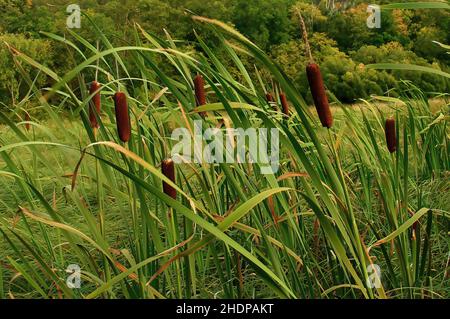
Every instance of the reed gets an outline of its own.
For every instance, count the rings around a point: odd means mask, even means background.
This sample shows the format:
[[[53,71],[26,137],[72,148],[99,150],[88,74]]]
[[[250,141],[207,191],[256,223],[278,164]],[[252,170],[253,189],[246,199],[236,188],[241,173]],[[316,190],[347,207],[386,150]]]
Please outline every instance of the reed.
[[[94,94],[90,102],[89,107],[89,118],[90,124],[92,128],[98,128],[99,124],[97,118],[100,114],[101,110],[101,102],[100,89],[100,85],[97,81],[93,81],[90,86],[89,93],[90,95]]]

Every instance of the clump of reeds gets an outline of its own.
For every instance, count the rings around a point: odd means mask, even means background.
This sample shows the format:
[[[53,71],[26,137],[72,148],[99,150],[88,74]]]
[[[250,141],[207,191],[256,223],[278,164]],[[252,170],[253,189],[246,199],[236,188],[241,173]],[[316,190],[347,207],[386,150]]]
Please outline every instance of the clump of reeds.
[[[204,78],[199,74],[197,74],[194,79],[194,86],[195,90],[196,104],[197,106],[201,106],[206,104],[206,98],[205,85]],[[201,112],[199,113],[203,118],[206,114],[206,112]]]
[[[98,128],[99,126],[98,119],[97,121],[97,116],[99,116],[101,109],[101,98],[99,90],[100,90],[100,85],[97,81],[93,81],[90,86],[90,90],[89,91],[90,95],[95,94],[92,98],[89,107],[89,118],[90,124],[92,128]]]
[[[397,141],[396,132],[395,119],[391,118],[386,120],[385,127],[385,134],[387,146],[390,153],[392,153],[396,151],[397,147]]]
[[[333,119],[326,92],[322,76],[320,70],[319,66],[315,63],[312,56],[305,24],[300,12],[298,12],[300,18],[301,26],[303,31],[302,34],[305,42],[307,54],[308,54],[310,61],[306,67],[306,71],[311,93],[313,98],[316,109],[320,120],[323,127],[331,128],[333,123]]]
[[[126,94],[122,92],[117,92],[114,96],[115,110],[117,129],[120,140],[125,143],[129,141],[131,134],[131,129],[128,109],[127,100]]]
[[[162,170],[163,175],[167,177],[170,180],[175,183],[175,168],[174,163],[172,159],[164,159],[161,164]],[[174,199],[176,199],[176,190],[171,186],[165,182],[163,182],[163,192]]]

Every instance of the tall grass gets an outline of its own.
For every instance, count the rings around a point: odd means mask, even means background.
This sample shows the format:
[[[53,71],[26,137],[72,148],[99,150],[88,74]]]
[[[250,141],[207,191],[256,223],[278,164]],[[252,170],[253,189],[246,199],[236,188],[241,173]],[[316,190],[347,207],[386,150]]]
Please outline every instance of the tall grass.
[[[24,105],[33,105],[30,121],[23,122],[18,111],[12,115],[0,113],[1,120],[8,128],[8,134],[0,136],[0,146],[2,183],[14,189],[0,218],[0,230],[5,251],[0,266],[0,297],[67,298],[198,298],[213,297],[346,298],[443,297],[447,283],[441,267],[446,261],[448,249],[445,239],[448,213],[427,200],[421,185],[448,173],[449,166],[447,114],[433,114],[419,90],[407,84],[399,99],[401,105],[388,113],[369,102],[360,110],[349,109],[335,101],[341,113],[332,129],[324,128],[280,67],[250,41],[224,23],[196,16],[195,21],[212,29],[241,74],[239,80],[233,77],[198,34],[197,44],[204,54],[195,56],[178,49],[172,38],[160,39],[136,26],[134,43],[114,48],[95,24],[102,51],[75,34],[74,42],[63,39],[74,56],[74,68],[65,75],[59,75],[11,47],[17,67],[28,62],[54,81],[51,88],[37,88],[27,73],[22,74],[31,89]],[[171,131],[178,126],[192,129],[199,118],[204,129],[218,126],[247,128],[254,127],[279,128],[281,142],[281,169],[275,174],[261,174],[261,164],[176,164],[176,179],[159,165],[168,157],[175,142],[170,139]],[[250,54],[259,69],[265,69],[291,106],[289,118],[282,112],[287,107],[273,109],[267,102],[264,78],[252,79],[240,59],[241,54]],[[117,103],[117,88],[127,97],[131,134],[125,139],[117,134],[114,108]],[[101,112],[95,112],[98,127],[91,125],[90,106],[97,93],[87,88],[96,72],[101,86]],[[396,121],[397,151],[391,154],[385,143],[384,120],[393,114]],[[65,270],[69,264],[80,264],[82,272],[82,288],[77,290],[67,288]],[[169,77],[154,60],[157,55],[177,73]],[[381,269],[381,285],[371,286],[376,263]],[[204,80],[205,95],[198,102],[199,76]],[[131,75],[126,65],[134,65],[141,73]],[[69,110],[70,125],[63,121],[64,110]],[[56,40],[63,40],[56,35],[48,35]],[[89,52],[90,58],[80,53]]]

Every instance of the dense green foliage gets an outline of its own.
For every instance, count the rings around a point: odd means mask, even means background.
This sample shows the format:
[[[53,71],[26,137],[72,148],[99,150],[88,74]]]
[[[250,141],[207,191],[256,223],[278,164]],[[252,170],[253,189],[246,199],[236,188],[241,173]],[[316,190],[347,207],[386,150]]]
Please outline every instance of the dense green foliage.
[[[427,93],[448,91],[449,81],[438,76],[426,74],[419,75],[402,71],[393,72],[373,70],[369,72],[364,70],[365,63],[388,62],[410,63],[448,70],[448,54],[432,40],[449,44],[450,13],[445,10],[396,10],[382,11],[381,29],[369,29],[366,24],[367,14],[367,3],[360,1],[337,2],[332,7],[328,1],[264,0],[253,1],[243,0],[210,1],[194,0],[132,0],[109,1],[79,0],[81,10],[93,19],[114,46],[126,45],[131,39],[132,25],[136,22],[149,32],[163,37],[166,31],[179,41],[178,46],[202,52],[201,48],[194,45],[196,38],[194,29],[202,27],[192,21],[191,14],[207,16],[231,24],[271,55],[295,81],[296,87],[306,95],[306,81],[304,70],[307,61],[295,9],[300,9],[305,18],[309,30],[315,59],[321,63],[327,88],[343,102],[349,103],[373,94],[379,95],[397,87],[396,79],[402,78],[411,81]],[[17,73],[12,70],[12,60],[6,57],[7,53],[4,40],[43,64],[54,68],[61,75],[77,62],[67,58],[63,53],[65,45],[48,38],[42,31],[58,34],[77,42],[73,35],[66,27],[66,7],[72,1],[56,0],[50,5],[45,1],[0,0],[0,55],[2,59],[0,63],[0,102],[13,108],[24,96]],[[94,44],[99,40],[87,18],[83,15],[81,29],[71,30]],[[226,51],[212,32],[205,40],[220,58],[227,59]],[[139,75],[138,67],[129,65],[131,75]],[[255,76],[251,61],[246,60],[251,76]],[[233,65],[230,60],[224,64],[234,75]],[[389,93],[396,96],[395,90]]]
[[[6,45],[0,47],[0,96],[5,97],[1,100],[9,99],[15,104],[20,96],[26,95],[29,85],[23,81],[18,68],[15,64],[11,54]],[[50,41],[42,39],[28,39],[22,35],[13,35],[8,34],[4,35],[0,35],[0,43],[7,43],[18,50],[25,52],[39,61],[50,66],[54,63],[54,58]],[[37,73],[32,66],[28,65],[23,67],[26,72],[31,74],[37,77]],[[37,78],[37,83],[40,85],[44,84],[46,79],[43,75]]]

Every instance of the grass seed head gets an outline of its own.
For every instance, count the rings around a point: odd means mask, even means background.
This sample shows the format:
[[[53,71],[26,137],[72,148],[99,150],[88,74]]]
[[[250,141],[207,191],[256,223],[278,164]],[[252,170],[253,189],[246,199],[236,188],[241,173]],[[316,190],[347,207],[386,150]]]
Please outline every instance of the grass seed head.
[[[392,153],[396,151],[397,147],[397,141],[396,132],[395,119],[391,118],[386,120],[385,127],[385,133],[387,146],[390,153]]]
[[[121,141],[125,143],[129,141],[131,134],[131,130],[129,116],[126,94],[122,92],[118,92],[114,95],[115,111],[118,134]]]
[[[90,90],[89,91],[90,95],[95,94],[93,93],[97,92],[92,98],[89,108],[89,117],[90,123],[92,128],[98,128],[99,126],[95,112],[99,116],[101,109],[101,98],[99,90],[100,89],[100,85],[97,81],[93,81],[90,86]]]
[[[267,102],[274,102],[274,98],[272,94],[269,92],[266,94],[266,98]]]
[[[165,176],[173,182],[175,183],[175,168],[174,163],[172,159],[166,159],[162,161],[162,166],[161,164],[163,176],[164,175]],[[174,199],[176,199],[176,190],[171,186],[165,182],[163,182],[163,192]]]
[[[331,128],[333,123],[333,119],[331,111],[325,89],[322,77],[319,66],[315,63],[309,63],[306,69],[307,75],[308,80],[311,92],[318,115],[320,120],[323,127]]]

